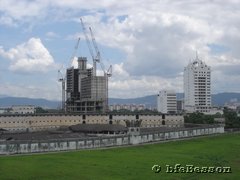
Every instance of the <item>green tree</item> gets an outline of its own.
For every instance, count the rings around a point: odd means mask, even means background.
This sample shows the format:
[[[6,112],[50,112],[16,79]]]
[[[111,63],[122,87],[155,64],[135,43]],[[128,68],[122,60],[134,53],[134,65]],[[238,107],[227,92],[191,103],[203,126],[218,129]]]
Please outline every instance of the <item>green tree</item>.
[[[184,116],[184,119],[185,123],[203,124],[213,124],[214,122],[214,116],[210,115],[204,115],[204,114],[199,112],[195,112],[195,113],[188,114]]]
[[[36,110],[37,115],[39,113],[47,113],[49,112],[41,107],[37,107],[35,108]]]
[[[240,128],[240,117],[237,116],[237,112],[234,111],[226,108],[224,109],[224,113],[226,128]]]

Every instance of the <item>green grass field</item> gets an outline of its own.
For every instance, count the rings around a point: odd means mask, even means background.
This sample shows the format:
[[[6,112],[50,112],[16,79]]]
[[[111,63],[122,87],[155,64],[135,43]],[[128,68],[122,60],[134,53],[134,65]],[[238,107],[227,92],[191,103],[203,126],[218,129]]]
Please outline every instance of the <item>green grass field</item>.
[[[240,134],[227,134],[223,135],[206,137],[183,141],[179,141],[156,144],[138,146],[97,150],[84,150],[76,152],[66,152],[46,154],[25,155],[13,156],[0,156],[0,179],[65,179],[124,179],[204,179],[240,179]],[[172,165],[179,164],[185,165],[187,164],[191,164],[195,166],[230,166],[233,173],[228,173],[224,174],[220,173],[166,173],[166,164]],[[155,164],[161,165],[162,169],[161,173],[154,173],[151,167]]]

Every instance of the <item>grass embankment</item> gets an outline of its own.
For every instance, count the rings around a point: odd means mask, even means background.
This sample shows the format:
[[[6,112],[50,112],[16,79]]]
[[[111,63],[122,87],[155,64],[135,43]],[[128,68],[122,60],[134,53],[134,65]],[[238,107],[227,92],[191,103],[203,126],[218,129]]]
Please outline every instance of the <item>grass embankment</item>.
[[[75,152],[67,152],[47,154],[26,155],[14,156],[4,156],[0,157],[0,179],[74,179],[149,179],[240,179],[240,134],[225,134],[211,137],[206,137],[184,141],[179,141],[164,143],[139,146],[98,150],[86,150]],[[179,164],[184,166],[190,164],[201,167],[204,166],[231,166],[232,173],[223,174],[219,173],[166,173],[166,164],[172,165]],[[154,173],[151,167],[155,164],[161,165],[162,169],[161,173]]]

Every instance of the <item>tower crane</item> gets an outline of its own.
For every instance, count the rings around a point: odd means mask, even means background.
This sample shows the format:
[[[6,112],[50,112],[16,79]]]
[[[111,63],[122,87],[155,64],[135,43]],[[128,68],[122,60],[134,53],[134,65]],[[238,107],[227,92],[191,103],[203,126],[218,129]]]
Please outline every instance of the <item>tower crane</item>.
[[[97,61],[94,61],[100,63],[100,65],[104,74],[104,76],[106,79],[106,106],[108,109],[108,78],[112,76],[112,66],[111,64],[107,71],[105,69],[103,62],[101,60],[101,55],[96,42],[93,32],[90,26],[89,29],[91,36],[92,41],[96,54],[95,60]]]
[[[75,46],[74,45],[74,50],[72,56],[70,58],[69,67],[72,67],[72,64],[78,48],[79,47],[80,37],[79,37]]]
[[[104,73],[105,74],[109,77],[113,76],[112,75],[112,66],[111,64],[109,68],[106,72],[104,65],[101,60],[101,57],[100,52],[97,45],[93,32],[90,26],[89,28],[92,40],[93,45],[95,49],[96,55],[95,60],[96,58],[96,62],[100,63],[100,65],[102,69],[102,70]]]
[[[99,49],[98,48],[95,38],[92,31],[91,27],[89,27],[90,32],[92,40],[93,45],[95,49],[96,55],[95,60],[96,58],[96,62],[100,62],[100,58],[101,58]]]
[[[66,111],[65,104],[65,100],[66,94],[65,96],[66,88],[66,79],[65,75],[62,74],[61,70],[58,70],[58,81],[62,83],[62,103],[61,108],[64,113]],[[70,62],[69,66],[72,66],[72,63],[76,54],[79,44],[80,40],[80,37],[79,37],[76,44],[74,48],[74,51],[71,57],[70,58]]]
[[[81,23],[83,32],[87,43],[88,48],[90,52],[93,62],[93,76],[96,76],[96,62],[98,61],[94,56],[93,50],[88,37],[85,26],[83,22],[82,18],[80,18]]]

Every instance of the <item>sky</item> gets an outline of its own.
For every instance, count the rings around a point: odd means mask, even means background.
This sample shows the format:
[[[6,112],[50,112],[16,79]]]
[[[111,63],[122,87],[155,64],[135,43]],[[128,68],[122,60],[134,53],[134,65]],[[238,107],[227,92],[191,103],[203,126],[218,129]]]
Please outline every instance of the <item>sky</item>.
[[[240,92],[240,0],[147,0],[87,0],[0,0],[0,95],[21,97],[40,98],[55,100],[61,100],[61,85],[59,81],[58,69],[65,75],[65,69],[74,63],[71,58],[76,46],[77,40],[80,36],[80,43],[75,55],[88,57],[89,67],[93,63],[81,28],[80,17],[84,21],[86,28],[91,27],[101,54],[102,60],[106,70],[111,64],[113,68],[113,75],[109,80],[109,96],[117,98],[133,98],[156,94],[163,89],[172,89],[178,92],[183,92],[183,71],[185,66],[195,59],[197,50],[198,57],[212,68],[212,93],[231,92]],[[102,72],[98,63],[98,73]]]

